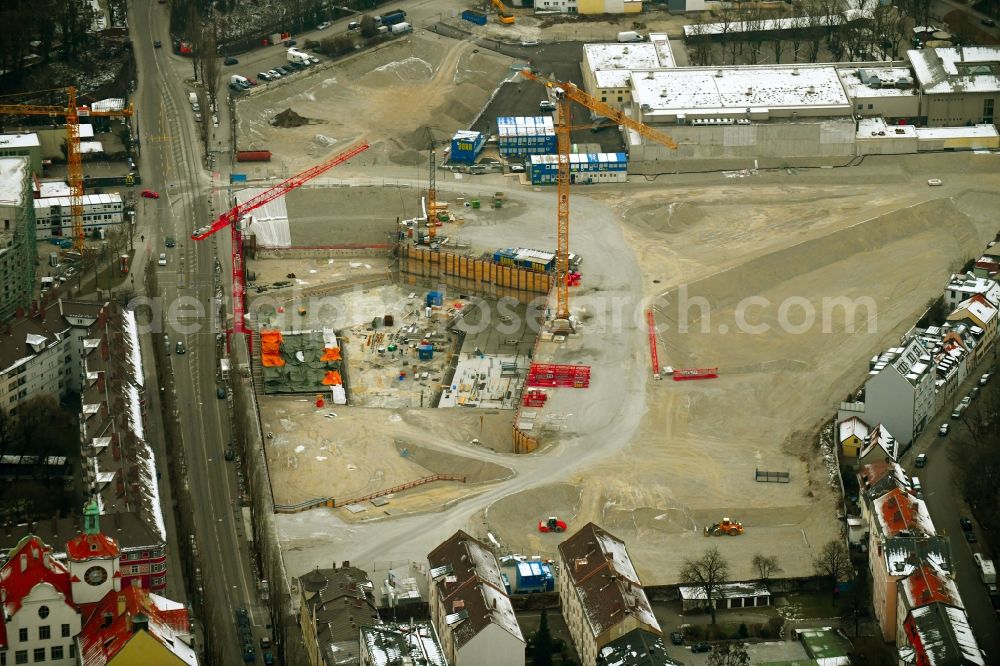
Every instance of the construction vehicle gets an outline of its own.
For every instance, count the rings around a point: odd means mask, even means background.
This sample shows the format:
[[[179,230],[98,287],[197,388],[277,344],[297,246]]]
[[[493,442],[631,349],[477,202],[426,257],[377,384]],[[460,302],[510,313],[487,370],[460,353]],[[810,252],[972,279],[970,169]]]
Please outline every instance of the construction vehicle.
[[[658,142],[672,149],[676,149],[677,145],[669,136],[625,115],[622,111],[614,108],[581,90],[574,83],[548,80],[529,69],[523,69],[522,74],[526,79],[539,82],[551,91],[556,98],[557,110],[556,126],[558,162],[557,183],[558,213],[556,273],[557,306],[553,331],[572,331],[569,304],[569,219],[570,160],[569,156],[571,144],[571,102],[575,102],[613,123],[633,130],[644,137]]]
[[[704,536],[719,536],[724,535],[735,536],[743,534],[744,528],[741,522],[732,521],[729,517],[724,517],[721,522],[705,527]]]
[[[201,241],[228,227],[231,231],[232,237],[231,257],[232,265],[232,290],[233,324],[231,328],[227,328],[227,339],[233,332],[244,334],[250,333],[245,324],[245,283],[241,225],[248,213],[284,195],[334,167],[347,161],[368,149],[369,145],[365,143],[350,149],[320,164],[293,176],[282,182],[221,214],[212,224],[195,230],[191,235],[192,240]]]
[[[66,126],[66,145],[73,239],[74,249],[82,254],[85,248],[85,235],[83,219],[83,211],[84,177],[80,150],[79,117],[98,117],[125,118],[133,115],[133,107],[131,103],[122,110],[95,111],[88,108],[78,106],[75,87],[69,86],[66,90],[68,100],[66,106],[21,104],[0,105],[0,115],[42,115],[65,118]]]
[[[539,521],[538,526],[538,531],[544,533],[561,533],[566,531],[567,527],[567,523],[555,516],[550,516],[544,521]]]
[[[501,0],[491,0],[493,6],[497,11],[499,22],[509,25],[515,23],[515,17]]]

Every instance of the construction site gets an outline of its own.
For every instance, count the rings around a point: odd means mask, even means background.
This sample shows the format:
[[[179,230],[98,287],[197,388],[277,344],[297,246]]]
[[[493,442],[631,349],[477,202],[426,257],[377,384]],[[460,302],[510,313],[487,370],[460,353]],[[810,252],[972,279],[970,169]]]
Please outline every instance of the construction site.
[[[777,554],[786,576],[810,576],[817,552],[839,532],[837,467],[831,453],[820,448],[818,433],[831,404],[857,384],[857,362],[901,335],[937,290],[940,275],[959,266],[996,231],[988,214],[1000,201],[980,187],[995,178],[991,155],[963,154],[873,158],[851,168],[698,173],[569,188],[568,176],[552,187],[526,187],[521,179],[497,173],[476,176],[435,167],[425,125],[441,109],[402,109],[384,102],[434,86],[437,99],[461,99],[447,120],[456,131],[471,125],[497,85],[517,74],[503,58],[437,35],[420,34],[244,100],[236,108],[246,142],[266,142],[275,160],[246,170],[260,190],[280,180],[275,161],[291,171],[325,163],[327,168],[287,189],[284,212],[241,225],[248,245],[247,323],[253,332],[254,368],[279,529],[288,572],[306,571],[318,561],[347,558],[363,568],[385,560],[422,560],[442,535],[460,528],[495,541],[502,552],[553,555],[560,538],[546,521],[555,516],[570,532],[592,520],[625,539],[644,583],[675,584],[680,563],[712,543],[728,558],[732,579],[750,578],[754,553]],[[331,98],[344,105],[316,143],[316,128],[275,129],[265,122],[270,110],[288,107],[315,119]],[[524,91],[542,89],[559,108],[556,123],[571,102],[601,108],[579,90],[537,75],[520,79]],[[545,271],[496,260],[509,248],[526,248],[555,260]],[[870,299],[877,309],[832,310],[823,305],[828,298]],[[609,113],[609,117],[669,147],[668,137]],[[748,297],[754,297],[753,326],[745,326]],[[928,189],[931,174],[946,186]],[[978,188],[963,185],[974,172]]]

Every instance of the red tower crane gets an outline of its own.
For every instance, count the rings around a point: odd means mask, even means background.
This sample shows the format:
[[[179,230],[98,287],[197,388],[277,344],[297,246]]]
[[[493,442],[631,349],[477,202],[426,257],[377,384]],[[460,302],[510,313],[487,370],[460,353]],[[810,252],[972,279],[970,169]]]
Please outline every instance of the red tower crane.
[[[365,143],[343,152],[329,160],[304,171],[253,197],[242,204],[238,204],[218,217],[212,224],[195,230],[190,237],[198,242],[229,226],[232,234],[232,279],[233,327],[227,330],[227,334],[236,333],[244,334],[249,333],[244,321],[245,303],[245,285],[242,240],[240,221],[246,214],[282,196],[332,168],[345,162],[368,149],[369,145]]]

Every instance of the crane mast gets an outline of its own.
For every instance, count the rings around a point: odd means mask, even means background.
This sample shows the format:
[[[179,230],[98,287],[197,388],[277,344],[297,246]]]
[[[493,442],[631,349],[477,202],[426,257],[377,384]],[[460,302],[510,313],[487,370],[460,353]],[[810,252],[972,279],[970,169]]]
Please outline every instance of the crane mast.
[[[522,74],[526,79],[538,82],[554,92],[557,102],[557,117],[556,128],[558,161],[557,176],[558,215],[557,228],[556,287],[557,296],[556,326],[563,329],[571,327],[569,303],[568,267],[570,222],[569,213],[570,184],[571,180],[569,151],[571,146],[571,102],[575,102],[619,125],[635,131],[645,138],[655,141],[672,149],[677,149],[677,144],[669,136],[638,121],[581,90],[574,83],[549,80],[536,74],[530,69],[523,69]]]

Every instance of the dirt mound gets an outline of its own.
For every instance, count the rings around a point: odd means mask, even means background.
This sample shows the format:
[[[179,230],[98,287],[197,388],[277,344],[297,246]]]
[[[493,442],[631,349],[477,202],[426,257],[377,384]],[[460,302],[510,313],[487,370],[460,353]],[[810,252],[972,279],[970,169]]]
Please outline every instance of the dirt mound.
[[[405,439],[397,439],[395,443],[396,449],[409,460],[436,474],[460,474],[466,476],[466,482],[470,484],[477,483],[483,483],[507,479],[513,475],[512,470],[501,465],[473,458],[451,454],[446,452],[421,446]]]
[[[298,114],[289,108],[286,108],[286,110],[275,115],[270,122],[272,126],[284,128],[289,128],[300,127],[309,124],[313,121]]]

